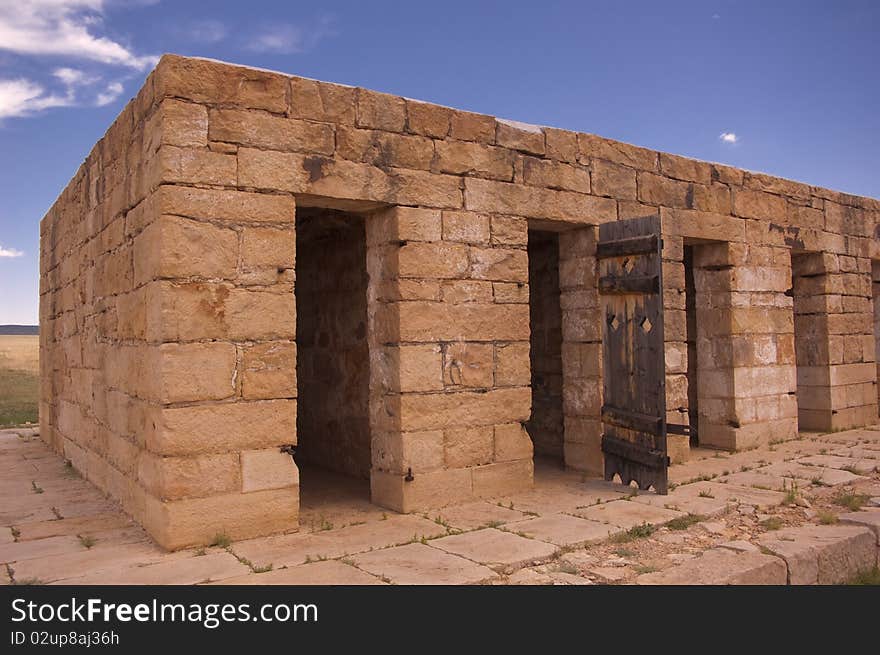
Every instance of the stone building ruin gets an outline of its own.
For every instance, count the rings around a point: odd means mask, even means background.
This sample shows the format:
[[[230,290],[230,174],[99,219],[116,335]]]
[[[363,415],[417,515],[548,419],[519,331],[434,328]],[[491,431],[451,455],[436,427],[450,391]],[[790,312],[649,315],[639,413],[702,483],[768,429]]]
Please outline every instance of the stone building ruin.
[[[236,539],[297,530],[300,492],[312,467],[368,481],[371,502],[404,513],[529,489],[536,457],[591,475],[637,479],[646,466],[656,473],[655,490],[664,484],[666,459],[685,460],[692,445],[732,450],[792,438],[800,430],[836,430],[876,423],[878,413],[876,347],[880,285],[880,202],[760,174],[657,152],[587,134],[525,125],[385,94],[206,60],[167,55],[101,139],[41,223],[41,436],[83,475],[117,501],[166,549],[208,543],[220,532]]]

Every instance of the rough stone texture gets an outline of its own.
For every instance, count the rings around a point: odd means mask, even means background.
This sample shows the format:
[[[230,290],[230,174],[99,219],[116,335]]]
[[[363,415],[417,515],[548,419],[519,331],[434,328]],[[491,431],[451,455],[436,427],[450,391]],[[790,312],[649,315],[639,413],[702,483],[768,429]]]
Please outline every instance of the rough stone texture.
[[[699,557],[689,560],[678,566],[662,571],[641,575],[636,580],[636,584],[667,585],[786,585],[786,566],[783,560],[773,556],[748,551],[738,552],[724,548],[708,550]]]
[[[871,529],[876,535],[878,548],[880,545],[880,509],[866,509],[861,511],[848,513],[842,515],[838,517],[841,523],[867,527]]]
[[[788,584],[839,584],[847,582],[860,573],[872,569],[877,563],[877,536],[870,528],[855,525],[809,526],[781,530],[757,541],[764,550],[784,559],[788,568]]]
[[[662,224],[668,422],[696,421],[701,444],[738,450],[795,437],[798,426],[836,429],[873,423],[877,417],[874,281],[880,246],[874,236],[880,214],[877,201],[645,149],[591,135],[520,124],[379,93],[215,62],[167,55],[100,140],[41,223],[41,437],[168,548],[209,543],[220,531],[243,537],[292,531],[298,524],[299,477],[293,473],[254,477],[244,453],[297,445],[297,422],[315,431],[313,398],[299,421],[297,361],[314,373],[327,349],[297,352],[297,217],[343,211],[363,223],[366,243],[366,326],[340,319],[327,334],[329,350],[351,355],[339,369],[351,374],[335,405],[341,414],[320,429],[334,435],[318,445],[304,434],[302,456],[370,479],[374,502],[405,512],[527,491],[533,480],[532,445],[520,427],[561,388],[561,433],[558,409],[534,440],[574,469],[600,475],[601,344],[595,258],[596,226],[608,221],[659,214]],[[548,348],[531,367],[531,336],[556,332],[556,325],[530,325],[529,229],[557,232],[561,372]],[[691,331],[689,335],[685,247],[692,247]],[[668,450],[676,462],[688,457],[687,439],[673,437]],[[344,256],[335,252],[326,267],[335,273]]]

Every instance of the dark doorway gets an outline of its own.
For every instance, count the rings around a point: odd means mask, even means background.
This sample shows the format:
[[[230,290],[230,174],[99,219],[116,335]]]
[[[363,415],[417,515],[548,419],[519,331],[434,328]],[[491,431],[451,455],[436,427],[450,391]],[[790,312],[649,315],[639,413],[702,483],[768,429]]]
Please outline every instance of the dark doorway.
[[[530,352],[532,396],[532,414],[526,426],[532,439],[535,455],[550,458],[562,463],[564,456],[563,449],[564,431],[562,392],[563,388],[562,359],[562,313],[560,301],[559,262],[559,238],[557,233],[530,229],[528,233],[529,291],[531,335]]]
[[[685,278],[686,339],[687,347],[688,418],[690,433],[689,438],[691,447],[697,447],[699,443],[698,427],[699,419],[699,407],[698,400],[699,394],[697,340],[696,293],[696,286],[694,272],[694,246],[685,244],[683,259]]]
[[[296,221],[297,243],[296,276],[297,342],[297,426],[298,440],[295,459],[300,469],[302,506],[306,510],[325,500],[339,500],[340,496],[358,496],[368,499],[371,462],[371,438],[369,422],[369,354],[367,336],[367,284],[365,224],[360,216],[324,209],[298,208]]]

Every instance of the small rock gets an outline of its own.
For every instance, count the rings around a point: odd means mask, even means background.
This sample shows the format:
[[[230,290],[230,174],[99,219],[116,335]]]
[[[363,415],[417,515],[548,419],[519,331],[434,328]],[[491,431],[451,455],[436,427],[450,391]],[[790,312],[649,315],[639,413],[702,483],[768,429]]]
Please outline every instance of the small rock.
[[[631,561],[625,558],[621,557],[612,557],[605,560],[604,566],[609,567],[622,567],[630,565]]]
[[[806,508],[811,508],[812,506],[809,500],[799,495],[795,500],[795,505]]]
[[[815,510],[811,509],[804,509],[804,515],[807,519],[811,520],[817,517],[819,513]]]
[[[870,498],[869,503],[870,504],[874,506],[880,506],[880,497],[872,497],[874,498]]]
[[[739,514],[746,516],[753,515],[756,513],[756,507],[751,505],[740,505],[737,510]]]
[[[694,559],[697,555],[690,553],[673,553],[668,555],[668,558],[673,561],[679,563],[690,560]]]

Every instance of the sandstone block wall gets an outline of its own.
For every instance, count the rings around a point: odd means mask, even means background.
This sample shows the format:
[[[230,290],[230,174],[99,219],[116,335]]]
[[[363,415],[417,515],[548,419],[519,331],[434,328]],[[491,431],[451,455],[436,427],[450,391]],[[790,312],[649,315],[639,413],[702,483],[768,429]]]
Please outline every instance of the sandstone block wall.
[[[296,213],[321,208],[351,213],[363,221],[366,241],[370,470],[374,501],[404,511],[527,488],[532,481],[532,443],[522,425],[531,415],[528,228],[558,232],[562,354],[563,457],[568,467],[600,472],[601,342],[595,267],[595,226],[608,221],[659,214],[662,222],[668,421],[683,422],[695,397],[690,385],[683,247],[694,246],[700,438],[710,445],[737,448],[792,435],[797,428],[799,380],[823,391],[802,414],[815,424],[834,427],[874,421],[877,401],[870,261],[880,259],[880,202],[563,130],[529,126],[371,91],[197,59],[165,56],[41,222],[42,434],[87,476],[120,501],[166,547],[209,541],[220,531],[239,537],[296,529],[299,469],[280,446],[297,444]],[[811,282],[827,320],[827,357],[810,358],[809,371],[797,372],[791,252],[828,255],[825,272]],[[685,458],[686,438],[673,449]]]

